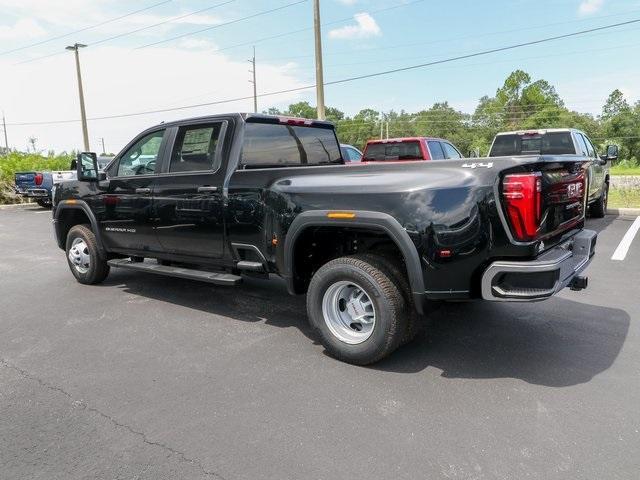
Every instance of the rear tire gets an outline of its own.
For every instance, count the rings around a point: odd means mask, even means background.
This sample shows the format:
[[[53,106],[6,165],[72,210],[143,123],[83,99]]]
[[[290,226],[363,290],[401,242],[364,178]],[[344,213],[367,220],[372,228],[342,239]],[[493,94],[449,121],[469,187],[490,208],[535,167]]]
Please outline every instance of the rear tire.
[[[365,258],[378,268],[385,272],[394,282],[403,296],[405,307],[403,314],[406,319],[406,330],[401,343],[403,345],[413,340],[427,325],[428,321],[426,317],[419,315],[416,309],[408,279],[406,274],[402,268],[403,259],[394,258],[392,253],[381,255],[370,253],[362,255]]]
[[[48,208],[48,209],[52,208],[52,205],[50,201],[46,200],[36,200],[36,202],[40,207],[44,208]]]
[[[601,195],[598,200],[591,205],[590,210],[591,216],[595,218],[603,218],[606,214],[608,202],[608,198],[609,184],[605,182]]]
[[[378,361],[392,353],[402,342],[407,330],[406,304],[402,293],[389,272],[366,255],[337,258],[322,266],[311,279],[307,296],[307,309],[311,325],[316,329],[323,345],[332,356],[349,363],[360,365],[367,365]]]
[[[97,284],[102,282],[108,276],[110,269],[106,260],[100,254],[97,244],[96,237],[88,225],[76,225],[69,230],[66,243],[67,262],[71,271],[79,283],[86,284]]]

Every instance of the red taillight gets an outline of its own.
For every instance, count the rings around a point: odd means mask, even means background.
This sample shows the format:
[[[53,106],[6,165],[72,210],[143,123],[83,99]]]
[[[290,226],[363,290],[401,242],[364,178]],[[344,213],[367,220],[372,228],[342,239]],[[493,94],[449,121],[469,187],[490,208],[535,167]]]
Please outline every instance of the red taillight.
[[[529,241],[535,239],[540,225],[542,202],[542,176],[540,172],[520,174],[510,174],[505,176],[503,183],[503,195],[507,214],[515,239],[521,241]]]
[[[42,184],[43,180],[43,174],[41,173],[36,173],[34,178],[35,184],[36,185],[40,186]]]

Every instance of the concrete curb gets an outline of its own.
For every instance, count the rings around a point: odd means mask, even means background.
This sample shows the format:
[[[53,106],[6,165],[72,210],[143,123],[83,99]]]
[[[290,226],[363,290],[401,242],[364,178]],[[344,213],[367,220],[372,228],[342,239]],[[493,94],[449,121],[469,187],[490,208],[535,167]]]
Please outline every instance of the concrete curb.
[[[640,216],[640,208],[608,208],[607,211],[607,215],[628,216]]]
[[[35,206],[39,206],[35,203],[23,203],[19,204],[4,204],[0,205],[0,210],[24,207]]]

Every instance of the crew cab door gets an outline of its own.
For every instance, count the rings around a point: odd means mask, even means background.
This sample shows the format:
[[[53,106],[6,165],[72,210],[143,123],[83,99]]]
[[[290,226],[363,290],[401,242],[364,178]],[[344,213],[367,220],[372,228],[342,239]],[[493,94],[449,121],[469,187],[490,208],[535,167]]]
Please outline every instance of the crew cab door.
[[[223,160],[224,156],[225,138],[229,124],[227,120],[185,124],[171,129],[172,147],[162,167],[162,172],[156,180],[154,188],[154,209],[156,220],[156,235],[164,253],[194,257],[221,258],[224,253],[224,221],[223,186],[226,164]]]
[[[163,154],[163,150],[166,144],[166,129],[159,129],[143,134],[137,139],[114,161],[109,170],[109,178],[101,189],[99,197],[92,200],[93,208],[101,228],[103,239],[108,249],[132,254],[147,251],[158,251],[159,245],[155,234],[152,204],[152,189]]]

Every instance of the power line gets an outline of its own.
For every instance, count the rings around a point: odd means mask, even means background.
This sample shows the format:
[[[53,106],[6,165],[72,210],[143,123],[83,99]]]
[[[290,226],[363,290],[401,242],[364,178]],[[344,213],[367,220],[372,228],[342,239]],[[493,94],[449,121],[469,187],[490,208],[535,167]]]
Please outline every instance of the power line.
[[[189,13],[171,18],[167,20],[126,32],[91,43],[91,46],[93,46],[126,36],[169,23],[189,17],[195,15],[232,3],[237,0],[229,0]]]
[[[178,39],[193,35],[225,26],[241,22],[242,21],[261,16],[278,11],[307,2],[307,0],[300,0],[275,8],[255,13],[247,16],[201,29],[179,35],[141,46],[134,48],[137,49],[141,49],[161,44]]]
[[[215,4],[205,8],[185,14],[170,18],[166,20],[150,25],[142,27],[122,33],[93,42],[88,45],[93,46],[108,42],[117,39],[159,26],[170,23],[198,14],[211,10],[218,7],[226,5],[237,0],[228,0],[224,2]],[[61,54],[62,52],[56,52],[27,60],[14,64],[19,65],[33,62]]]
[[[363,48],[356,50],[337,52],[329,52],[324,54],[324,56],[345,55],[367,51],[376,51],[394,49],[415,46],[430,45],[440,43],[448,43],[454,41],[482,38],[484,37],[531,30],[580,22],[599,20],[622,15],[637,14],[640,10],[633,10],[627,12],[615,14],[600,16],[593,18],[557,22],[515,29],[491,32],[475,35],[470,35],[459,37],[453,37],[425,42],[413,42],[386,46]],[[306,55],[276,57],[266,58],[265,61],[284,60],[304,58],[313,58],[311,53]],[[281,36],[304,31],[311,30],[310,28],[288,32],[278,35]],[[406,3],[391,8],[398,8],[402,6],[407,6],[417,2]],[[370,12],[371,14],[391,9],[386,8]],[[340,20],[329,23],[337,23],[345,20]]]
[[[108,20],[67,33],[27,45],[9,50],[0,52],[0,55],[3,55],[27,49],[32,47],[37,46],[70,36],[79,33],[99,27],[122,19],[157,7],[169,3],[174,0],[165,0],[163,1],[149,6]]]
[[[140,28],[93,42],[88,46],[94,46],[100,44],[135,33],[178,20],[231,2],[225,2],[197,11],[148,26]],[[281,33],[250,41],[211,50],[211,54],[240,47],[250,45],[307,31],[313,30],[313,26]],[[418,3],[424,2],[426,0],[415,0],[411,2],[398,4],[392,6],[370,11],[369,13],[374,14],[409,6]],[[59,55],[65,52],[54,52],[52,53],[15,63],[14,65],[20,65],[34,62]],[[235,20],[224,24],[220,24],[197,31],[186,34],[183,36],[192,35],[207,30],[238,22],[245,19],[254,17],[250,16]],[[347,17],[332,21],[321,24],[327,26],[348,21],[353,19],[353,17]],[[137,47],[134,49],[140,49],[160,43],[172,40],[171,38],[163,41]],[[286,6],[280,8],[286,8]]]
[[[367,74],[326,82],[325,86],[342,84],[365,79],[378,77],[427,67],[491,54],[558,40],[597,31],[614,28],[625,25],[639,23],[640,19],[626,21],[570,33],[492,49],[425,63]],[[253,98],[252,95],[196,104],[126,114],[112,115],[91,118],[90,120],[100,120],[121,118],[189,109],[207,106],[211,106],[248,100]],[[265,97],[288,93],[298,92],[315,88],[315,84],[258,94],[257,97]],[[79,120],[61,120],[57,121],[29,122],[15,123],[11,125],[35,125],[56,124],[77,122]]]
[[[314,27],[305,27],[305,28],[289,31],[237,44],[226,46],[212,50],[213,53],[232,49],[244,46],[251,45],[295,34],[309,31],[313,31]],[[396,9],[410,6],[415,4],[424,2],[426,0],[415,0],[410,2],[397,4],[392,6],[368,11],[369,14],[376,14]],[[353,20],[353,16],[343,18],[326,22],[321,24],[321,27],[328,26]],[[313,54],[308,56],[313,57]]]

